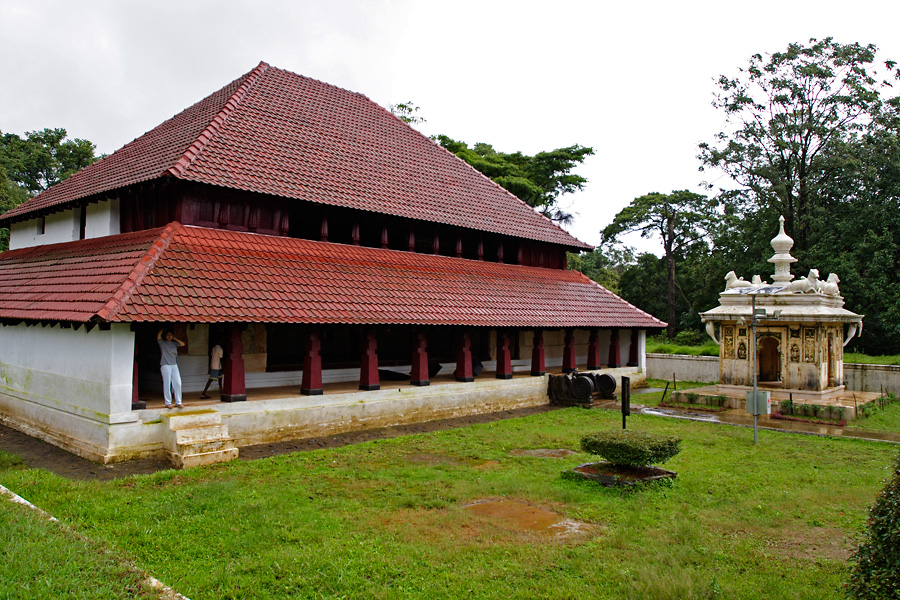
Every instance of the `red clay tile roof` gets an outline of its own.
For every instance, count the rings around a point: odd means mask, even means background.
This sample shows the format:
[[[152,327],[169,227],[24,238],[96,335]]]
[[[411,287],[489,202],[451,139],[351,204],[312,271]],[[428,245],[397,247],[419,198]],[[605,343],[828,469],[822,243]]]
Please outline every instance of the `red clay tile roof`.
[[[331,205],[378,212],[580,248],[588,247],[489,179],[364,96],[262,63],[255,69],[107,157],[0,217],[0,225],[85,197],[164,176]]]
[[[0,254],[0,319],[131,322],[135,321],[340,323],[363,324],[407,324],[530,327],[662,327],[666,324],[636,308],[578,272],[529,267],[195,227],[173,223],[164,228],[133,233],[9,251]]]

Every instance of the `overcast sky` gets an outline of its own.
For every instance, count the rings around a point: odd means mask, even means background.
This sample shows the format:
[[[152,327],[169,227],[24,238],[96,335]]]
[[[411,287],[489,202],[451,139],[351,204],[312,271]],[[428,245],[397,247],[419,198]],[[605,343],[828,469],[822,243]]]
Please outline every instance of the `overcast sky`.
[[[92,140],[100,153],[110,153],[205,96],[255,67],[260,61],[364,94],[382,106],[412,100],[428,122],[418,127],[426,135],[442,133],[469,143],[485,142],[502,151],[532,153],[575,144],[594,147],[596,153],[577,171],[589,179],[585,191],[562,200],[577,214],[571,233],[591,244],[599,242],[599,231],[633,198],[652,191],[701,190],[700,182],[721,176],[698,172],[697,145],[722,129],[724,116],[711,107],[716,75],[735,75],[752,54],[782,51],[789,43],[833,36],[840,43],[874,43],[881,49],[878,58],[900,60],[900,3],[895,0],[842,2],[808,0],[591,2],[571,1],[262,0],[144,1],[0,0],[0,131],[22,134],[47,127],[65,127],[71,136]],[[657,247],[632,239],[641,249],[655,251]]]

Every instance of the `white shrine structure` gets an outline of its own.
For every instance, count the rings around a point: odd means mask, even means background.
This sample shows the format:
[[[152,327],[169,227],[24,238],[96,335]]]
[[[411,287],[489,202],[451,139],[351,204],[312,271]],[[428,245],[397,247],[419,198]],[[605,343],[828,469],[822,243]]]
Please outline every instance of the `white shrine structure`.
[[[767,261],[776,265],[772,283],[766,283],[756,274],[749,283],[731,271],[726,276],[726,288],[720,295],[720,306],[701,314],[707,332],[719,346],[719,380],[716,393],[732,397],[743,396],[753,385],[753,368],[755,363],[758,387],[771,392],[772,400],[792,399],[819,404],[838,403],[843,393],[843,349],[851,339],[862,332],[862,316],[844,309],[837,275],[832,273],[823,281],[815,268],[806,277],[794,278],[790,271],[791,264],[797,261],[790,253],[794,241],[784,232],[784,217],[780,217],[780,233],[770,242],[776,254]],[[756,360],[751,356],[755,348]],[[755,345],[752,333],[755,328]]]

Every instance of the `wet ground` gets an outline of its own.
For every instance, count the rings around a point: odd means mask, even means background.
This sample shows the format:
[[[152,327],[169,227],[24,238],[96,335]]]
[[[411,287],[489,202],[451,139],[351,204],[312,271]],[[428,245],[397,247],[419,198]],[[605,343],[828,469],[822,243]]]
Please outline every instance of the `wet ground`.
[[[13,429],[0,425],[0,450],[20,457],[29,468],[41,468],[71,479],[95,480],[109,480],[137,474],[147,474],[171,468],[171,464],[166,459],[143,459],[108,465],[95,463]],[[431,432],[547,412],[559,408],[551,406],[540,406],[429,422],[397,426],[245,447],[240,448],[239,460],[253,460],[288,453],[338,447],[379,439],[387,439],[411,434]]]

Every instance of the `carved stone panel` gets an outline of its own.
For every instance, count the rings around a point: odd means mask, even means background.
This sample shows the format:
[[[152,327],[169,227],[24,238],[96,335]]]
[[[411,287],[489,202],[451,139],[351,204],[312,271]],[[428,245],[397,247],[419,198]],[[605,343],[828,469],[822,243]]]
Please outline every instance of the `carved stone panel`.
[[[730,326],[726,326],[722,328],[723,335],[722,333],[724,358],[729,359],[734,359],[734,328]]]
[[[814,363],[816,359],[816,332],[814,328],[803,328],[803,361],[807,363]]]

